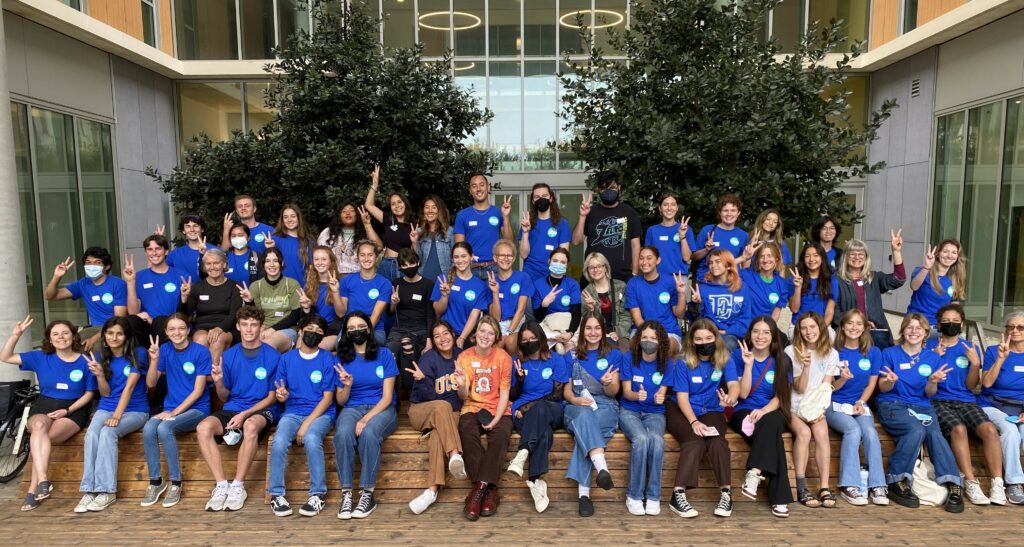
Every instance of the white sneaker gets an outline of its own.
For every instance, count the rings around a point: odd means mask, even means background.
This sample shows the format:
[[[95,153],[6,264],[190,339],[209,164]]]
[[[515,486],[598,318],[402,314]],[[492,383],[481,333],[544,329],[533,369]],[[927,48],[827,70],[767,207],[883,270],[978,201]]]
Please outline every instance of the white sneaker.
[[[646,514],[646,513],[643,501],[630,498],[627,497],[626,504],[627,509],[631,515],[642,516]]]
[[[228,494],[224,505],[224,509],[230,511],[237,511],[242,508],[247,498],[247,493],[243,485],[236,485],[232,483],[228,488]]]
[[[991,483],[989,497],[991,504],[1003,506],[1007,504],[1006,492],[1003,479],[1001,478],[992,478]]]
[[[525,481],[530,490],[537,512],[541,513],[545,511],[549,505],[550,501],[547,494],[547,484],[542,478],[535,481]]]
[[[427,488],[425,491],[411,501],[409,503],[410,510],[417,515],[421,514],[435,502],[437,498],[437,493]]]
[[[205,509],[207,511],[223,511],[228,495],[228,485],[216,485],[212,492],[211,498],[209,500],[206,504]]]
[[[467,479],[467,474],[465,468],[465,462],[460,454],[456,453],[450,458],[448,467],[450,472],[455,479],[462,480]]]
[[[522,477],[524,473],[524,468],[530,452],[526,449],[520,449],[509,465],[507,471],[520,477]]]
[[[75,507],[74,510],[75,513],[84,513],[88,512],[88,507],[92,502],[94,500],[95,496],[89,493],[86,493]]]
[[[645,514],[651,516],[655,516],[660,515],[661,510],[660,507],[660,501],[647,500],[645,503]]]
[[[978,480],[969,480],[965,482],[965,493],[970,502],[975,505],[989,505],[991,501],[984,493],[981,488]]]
[[[88,507],[88,511],[93,512],[102,511],[108,507],[116,501],[116,495],[112,493],[98,493]]]
[[[759,485],[764,479],[763,477],[752,470],[748,470],[745,474],[741,490],[743,495],[752,500],[756,500],[757,489]]]

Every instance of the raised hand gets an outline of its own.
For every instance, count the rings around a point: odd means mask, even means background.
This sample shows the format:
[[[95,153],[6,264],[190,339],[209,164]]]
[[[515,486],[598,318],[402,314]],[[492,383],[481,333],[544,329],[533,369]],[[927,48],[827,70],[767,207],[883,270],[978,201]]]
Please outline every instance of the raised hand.
[[[412,368],[403,369],[410,373],[414,381],[419,381],[424,380],[426,377],[415,361],[411,361]]]
[[[206,254],[205,253],[207,249],[207,240],[205,235],[204,235],[200,237],[199,242],[199,248],[198,250],[200,254],[201,255]]]
[[[215,383],[223,381],[223,375],[222,362],[218,362],[211,363],[211,380]]]
[[[12,329],[12,333],[17,337],[19,337],[27,331],[33,322],[33,318],[29,315],[23,320],[15,323]]]
[[[183,301],[190,295],[192,280],[190,275],[188,278],[180,277],[181,282],[180,289],[180,294]]]
[[[882,379],[890,383],[896,383],[899,379],[898,375],[892,371],[892,369],[888,367],[883,367],[880,371],[880,375]]]
[[[554,301],[557,296],[562,290],[559,285],[559,287],[552,287],[548,294],[543,298],[541,303],[542,307],[546,308],[550,306]]]
[[[842,361],[840,364],[840,378],[847,380],[852,379],[854,376],[851,370],[847,361]]]
[[[275,386],[275,396],[278,402],[285,402],[289,397],[289,392],[287,388],[283,379],[275,380],[274,384]]]
[[[451,286],[447,279],[445,275],[442,275],[438,278],[439,290],[442,296],[447,298],[450,294],[451,290]]]
[[[124,265],[122,271],[122,279],[127,283],[134,283],[136,272],[134,265],[134,256],[127,253],[124,256]]]
[[[391,304],[396,306],[400,303],[399,290],[398,285],[393,286],[393,291],[391,297]]]
[[[104,373],[102,364],[92,359],[88,359],[87,362],[90,372],[94,374],[98,378],[103,377]]]
[[[491,292],[496,295],[500,292],[500,285],[497,280],[494,272],[488,270],[487,274],[488,280],[488,286]]]
[[[704,246],[706,249],[710,249],[714,248],[714,230],[710,230],[708,234]]]
[[[334,271],[328,271],[328,288],[332,294],[338,293],[340,285],[340,283],[337,277],[337,273]]]
[[[245,302],[250,302],[253,300],[249,288],[247,287],[247,283],[243,280],[242,286],[238,288],[240,293],[241,299]]]
[[[75,261],[69,256],[65,260],[61,262],[55,267],[54,272],[54,277],[61,278],[66,275],[69,270],[74,264]]]
[[[695,283],[691,296],[691,301],[694,303],[702,303],[702,300],[700,292],[700,287],[699,283]]]
[[[591,211],[593,198],[593,195],[588,192],[583,198],[580,205],[579,212],[580,217],[584,217],[588,215]]]
[[[665,392],[661,390],[659,390],[655,393],[654,398],[654,403],[659,405],[664,404],[665,398]]]
[[[728,394],[728,392],[720,388],[719,388],[716,393],[718,397],[720,405],[727,408],[735,405],[736,401],[731,398]]]
[[[997,358],[1001,360],[1005,360],[1009,354],[1009,347],[1010,337],[1006,332],[1001,335],[1001,341],[997,347]]]
[[[458,389],[464,386],[468,385],[467,382],[468,380],[465,374],[461,370],[457,369],[452,373],[452,378],[455,388]]]
[[[361,220],[364,225],[370,225],[371,221],[370,213],[361,205],[358,210]]]
[[[371,187],[373,191],[377,191],[379,187],[380,172],[380,168],[379,164],[375,164],[373,171],[371,173]]]
[[[675,284],[678,293],[685,293],[687,286],[687,281],[686,276],[679,273],[672,273]]]
[[[981,365],[981,359],[977,350],[977,346],[973,344],[968,343],[965,341],[961,343],[965,350],[965,355],[969,362],[970,366],[976,367]]]
[[[414,226],[410,231],[409,238],[410,236],[410,247],[413,249],[418,251],[418,240],[420,236],[419,229]]]
[[[942,382],[946,380],[949,372],[953,370],[952,367],[943,364],[940,368],[932,373],[929,378],[929,382],[936,383]]]
[[[936,246],[927,245],[922,266],[924,269],[929,270],[931,269],[934,263],[937,250]]]
[[[161,224],[160,224],[155,225],[155,226],[153,234],[162,236],[165,235],[165,226]]]
[[[344,367],[340,364],[335,364],[334,368],[336,372],[341,383],[347,386],[351,386],[353,378],[351,374],[346,371]]]
[[[522,366],[519,358],[513,358],[512,362],[513,362],[515,373],[517,376],[521,377],[525,376],[525,372]]]
[[[752,367],[754,363],[754,357],[753,353],[747,344],[746,341],[741,339],[738,343],[741,350],[741,354],[743,362],[746,367]]]
[[[272,232],[264,232],[264,247],[268,249],[275,247],[276,243],[272,237]]]
[[[685,237],[688,231],[688,224],[691,217],[682,216],[681,219],[679,229],[679,236],[681,242],[685,240]]]
[[[528,215],[524,215],[520,222],[521,229],[524,234],[530,231],[532,226]]]
[[[581,295],[582,299],[584,305],[588,311],[592,311],[596,309],[597,304],[596,300],[590,293],[586,291],[582,291]]]
[[[741,257],[748,258],[748,259],[754,256],[759,248],[763,246],[765,242],[762,240],[757,240],[751,239],[745,247]]]
[[[903,246],[902,229],[902,228],[896,230],[890,230],[891,238],[891,250],[895,253],[901,252]]]
[[[602,376],[600,379],[601,383],[605,386],[609,386],[618,379],[618,368],[609,368]]]
[[[301,308],[305,311],[307,311],[311,308],[312,302],[306,293],[300,288],[295,290],[298,296],[300,308]]]
[[[149,340],[150,344],[147,351],[148,356],[151,363],[159,359],[160,354],[159,337],[155,335],[150,335]]]
[[[223,230],[228,231],[233,227],[234,223],[232,217],[232,213],[229,212],[224,215],[223,224]]]
[[[811,366],[811,358],[812,358],[810,349],[805,349],[802,351],[797,350],[798,356],[801,362],[803,367],[806,368]]]
[[[511,198],[513,197],[510,195],[505,195],[503,203],[501,209],[503,217],[509,217],[511,213],[512,209]]]
[[[794,291],[799,292],[802,285],[803,279],[800,275],[798,271],[795,267],[790,267],[789,269],[792,280],[794,287]]]

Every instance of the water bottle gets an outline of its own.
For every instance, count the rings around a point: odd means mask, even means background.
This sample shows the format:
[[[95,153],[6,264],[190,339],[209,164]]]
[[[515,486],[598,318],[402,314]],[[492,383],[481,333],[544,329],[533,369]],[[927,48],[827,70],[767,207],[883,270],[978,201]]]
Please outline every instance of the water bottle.
[[[869,472],[867,466],[861,466],[860,475],[861,478],[860,483],[860,488],[862,492],[867,492],[868,488],[868,484]]]
[[[586,399],[590,399],[592,402],[590,406],[592,410],[597,411],[598,407],[595,399],[588,389],[584,387],[580,393],[580,397]]]

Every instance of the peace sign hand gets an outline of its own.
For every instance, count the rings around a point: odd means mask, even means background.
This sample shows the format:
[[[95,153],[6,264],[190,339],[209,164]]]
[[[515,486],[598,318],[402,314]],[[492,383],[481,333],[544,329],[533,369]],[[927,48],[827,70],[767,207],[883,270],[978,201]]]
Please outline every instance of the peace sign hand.
[[[192,280],[190,275],[188,278],[180,277],[181,282],[180,289],[180,294],[183,301],[190,295]]]
[[[897,374],[893,372],[891,368],[887,367],[882,367],[880,374],[884,380],[890,383],[894,383],[900,379]]]
[[[754,363],[754,357],[753,353],[750,349],[745,340],[740,339],[738,343],[741,350],[741,356],[745,366],[748,367],[752,367]]]
[[[487,274],[488,280],[488,286],[491,292],[497,295],[500,291],[500,286],[496,279],[494,272],[488,270]]]
[[[467,385],[467,378],[465,374],[460,369],[456,369],[452,374],[452,378],[455,388],[459,389],[463,386]]]
[[[582,291],[581,295],[582,299],[584,305],[588,311],[593,311],[596,305],[596,301],[590,293],[586,291]]]
[[[19,337],[25,332],[29,329],[29,327],[33,322],[33,318],[29,314],[24,320],[14,323],[12,335],[13,334]]]
[[[513,362],[515,372],[518,377],[525,377],[525,372],[522,367],[521,362],[519,358],[513,358],[512,362]]]
[[[903,246],[902,229],[901,228],[897,230],[890,230],[891,236],[891,248],[894,253],[901,252]]]
[[[92,359],[88,359],[87,362],[90,372],[94,374],[98,378],[103,377],[104,373],[103,366],[98,362]]]
[[[930,270],[934,264],[937,247],[929,245],[928,247],[927,245],[922,267],[927,270]]]
[[[798,357],[803,367],[810,367],[811,363],[811,354],[810,349],[798,350],[794,347],[798,354]]]
[[[336,364],[334,367],[339,379],[343,385],[348,386],[352,385],[353,378],[351,374],[346,371],[344,367],[340,364]]]
[[[700,292],[700,287],[699,283],[695,283],[693,291],[691,297],[691,301],[694,303],[702,303],[702,298]]]
[[[615,381],[617,380],[618,374],[618,368],[609,368],[600,379],[601,383],[605,386],[611,385]]]
[[[799,290],[802,284],[803,280],[798,271],[795,267],[790,267],[789,269],[793,284],[795,290]]]
[[[264,247],[267,249],[273,248],[277,245],[273,238],[272,232],[264,232]]]
[[[223,380],[223,372],[222,365],[221,361],[211,362],[211,380],[215,383],[219,382]]]
[[[410,239],[410,247],[415,250],[418,250],[418,240],[420,236],[419,228],[413,227],[410,231],[409,237]]]
[[[742,259],[748,259],[754,256],[759,248],[763,246],[765,242],[761,240],[751,240],[744,248],[742,255]]]
[[[61,278],[66,275],[69,270],[73,265],[75,261],[69,256],[65,260],[61,262],[55,267],[54,272],[54,277]]]
[[[370,225],[371,221],[370,213],[361,205],[358,209],[359,215],[360,213],[361,220],[364,225]]]
[[[151,363],[159,358],[160,354],[159,341],[159,337],[155,335],[150,335],[149,338],[150,344],[147,353]]]
[[[122,278],[126,283],[130,283],[134,282],[136,274],[134,263],[134,256],[127,253],[124,256],[124,266],[122,270]]]
[[[945,381],[949,372],[953,370],[952,368],[946,365],[942,365],[939,369],[933,372],[929,378],[929,382],[938,384],[937,383]]]
[[[204,255],[207,250],[207,240],[205,235],[204,235],[200,237],[199,242],[199,251],[200,255]]]
[[[591,212],[593,197],[593,195],[588,192],[583,198],[580,205],[579,212],[580,217],[586,217]]]
[[[393,285],[393,291],[391,297],[391,304],[397,306],[400,302],[399,289],[398,285]]]
[[[736,403],[728,394],[728,392],[720,388],[716,392],[721,406],[726,408],[734,406]]]
[[[242,286],[238,288],[240,295],[241,299],[245,302],[250,302],[253,300],[249,289],[246,282],[243,280]]]
[[[675,282],[676,289],[678,293],[684,294],[687,287],[687,281],[686,276],[679,273],[673,273],[673,278]]]
[[[503,202],[501,209],[503,217],[509,217],[512,211],[512,207],[511,200],[512,196],[506,195]]]
[[[528,233],[531,229],[531,224],[529,216],[525,216],[520,220],[521,232]]]
[[[712,229],[708,234],[704,245],[705,249],[710,249],[714,248],[715,244],[714,237],[714,230]]]
[[[381,170],[379,164],[375,164],[373,171],[371,173],[371,187],[375,192],[379,187],[380,172]]]
[[[559,287],[552,287],[548,294],[543,298],[541,303],[542,307],[546,308],[550,306],[554,301],[557,296],[562,290],[559,285]]]
[[[688,231],[688,224],[691,217],[682,216],[680,221],[679,232],[680,241],[684,241],[686,235]]]
[[[441,275],[438,279],[439,286],[439,290],[443,297],[449,297],[451,290],[451,286],[448,281],[445,275]]]
[[[968,359],[970,366],[977,367],[981,365],[981,361],[976,345],[968,343],[965,341],[961,343],[965,350],[965,354]]]
[[[1010,336],[1006,333],[1001,333],[1001,341],[997,347],[997,358],[1001,360],[1005,360],[1008,356],[1009,352],[1009,348]]]
[[[403,369],[410,373],[414,381],[423,381],[426,377],[415,361],[411,361],[412,368]]]
[[[161,236],[165,235],[165,225],[157,224],[155,226],[153,234]]]
[[[340,284],[337,277],[337,273],[334,271],[328,271],[328,287],[332,294],[339,291]]]
[[[290,394],[287,388],[283,379],[275,380],[274,384],[275,386],[275,396],[278,402],[284,402],[288,399]]]
[[[299,301],[299,305],[306,313],[310,310],[312,303],[311,299],[307,295],[301,288],[296,289]]]

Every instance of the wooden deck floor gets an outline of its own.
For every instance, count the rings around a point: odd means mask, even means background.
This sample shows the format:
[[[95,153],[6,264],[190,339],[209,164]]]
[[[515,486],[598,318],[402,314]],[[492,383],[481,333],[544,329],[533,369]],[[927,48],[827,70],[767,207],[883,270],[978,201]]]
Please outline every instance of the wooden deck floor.
[[[439,503],[418,517],[401,504],[384,504],[366,520],[337,521],[333,502],[321,516],[276,518],[256,496],[238,513],[204,513],[202,500],[190,499],[171,509],[139,507],[136,501],[120,500],[104,513],[80,515],[72,513],[74,500],[46,500],[36,512],[19,513],[18,502],[0,502],[0,537],[4,545],[102,544],[215,545],[320,545],[346,543],[350,545],[411,544],[481,545],[612,544],[680,545],[691,544],[742,545],[796,544],[801,545],[979,545],[1020,544],[1019,526],[1024,520],[1024,507],[967,507],[965,513],[953,516],[935,507],[910,510],[898,506],[855,508],[841,502],[836,509],[807,509],[793,505],[791,518],[783,520],[770,516],[766,502],[736,504],[732,518],[722,519],[711,516],[711,503],[695,503],[702,516],[687,521],[672,514],[664,505],[659,517],[632,517],[621,502],[598,502],[596,517],[581,520],[576,514],[576,503],[554,503],[544,514],[537,514],[529,503],[502,503],[497,515],[472,523],[462,517],[460,503]]]

